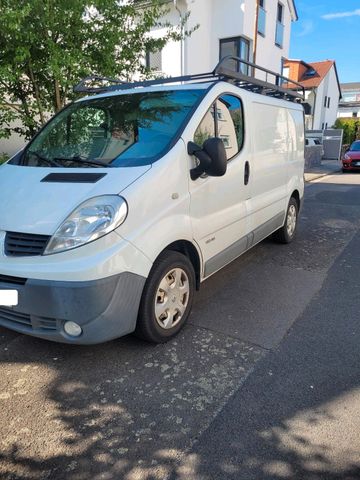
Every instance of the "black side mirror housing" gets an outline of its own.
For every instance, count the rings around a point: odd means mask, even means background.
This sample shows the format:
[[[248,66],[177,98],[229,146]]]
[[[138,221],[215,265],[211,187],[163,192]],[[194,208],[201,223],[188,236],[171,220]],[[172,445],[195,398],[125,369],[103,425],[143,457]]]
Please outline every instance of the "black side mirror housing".
[[[219,138],[214,137],[206,140],[204,143],[203,148],[193,142],[188,142],[188,153],[197,157],[199,161],[199,165],[190,171],[192,181],[198,179],[204,172],[210,176],[222,176],[226,173],[227,165],[227,157],[225,147],[223,141]]]
[[[312,108],[310,104],[306,102],[303,102],[302,104],[304,111],[305,115],[311,115],[312,111]]]

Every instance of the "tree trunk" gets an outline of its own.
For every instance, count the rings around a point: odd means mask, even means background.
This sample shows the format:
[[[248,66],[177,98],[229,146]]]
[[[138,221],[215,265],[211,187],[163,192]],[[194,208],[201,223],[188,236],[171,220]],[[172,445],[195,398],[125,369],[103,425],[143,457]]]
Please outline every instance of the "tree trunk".
[[[61,96],[60,91],[60,87],[59,83],[57,79],[54,80],[55,98],[55,109],[57,113],[62,107]]]
[[[34,94],[38,108],[41,124],[44,124],[45,122],[44,112],[42,107],[39,88],[37,83],[35,79],[31,64],[31,62],[29,59],[28,66],[29,76],[31,80]]]

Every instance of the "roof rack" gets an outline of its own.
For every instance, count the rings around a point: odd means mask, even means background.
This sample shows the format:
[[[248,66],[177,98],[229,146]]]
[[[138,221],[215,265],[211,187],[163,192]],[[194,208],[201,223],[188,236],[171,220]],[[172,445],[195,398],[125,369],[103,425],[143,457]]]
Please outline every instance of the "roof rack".
[[[232,56],[227,56],[220,61],[212,72],[190,75],[141,81],[127,82],[121,80],[98,76],[89,76],[85,78],[78,84],[73,89],[75,93],[80,93],[95,94],[120,90],[124,90],[136,88],[187,82],[198,83],[203,83],[223,81],[227,81],[252,92],[283,99],[293,101],[305,100],[305,88],[300,84],[277,73],[240,58]],[[233,70],[228,66],[231,62],[236,64],[237,68]],[[256,78],[259,70],[263,79]],[[99,83],[104,85],[97,86]]]

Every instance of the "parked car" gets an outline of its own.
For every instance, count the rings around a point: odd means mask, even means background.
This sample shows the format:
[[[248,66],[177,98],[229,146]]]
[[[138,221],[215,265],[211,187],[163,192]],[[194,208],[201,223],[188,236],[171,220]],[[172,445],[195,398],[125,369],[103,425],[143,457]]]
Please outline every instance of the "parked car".
[[[360,140],[358,140],[353,142],[349,148],[345,153],[342,159],[342,171],[345,172],[359,170],[360,168]]]
[[[0,288],[18,291],[18,304],[0,307],[0,325],[20,332],[50,340],[78,344],[100,343],[135,331],[140,337],[153,342],[164,342],[179,332],[189,316],[195,291],[206,279],[272,233],[280,242],[287,243],[294,239],[304,191],[304,114],[302,104],[289,100],[292,93],[266,89],[263,95],[244,88],[233,84],[239,74],[227,75],[231,81],[203,75],[200,81],[160,85],[160,81],[112,85],[97,94],[72,103],[50,120],[25,148],[0,168]],[[84,84],[77,90],[98,91]]]

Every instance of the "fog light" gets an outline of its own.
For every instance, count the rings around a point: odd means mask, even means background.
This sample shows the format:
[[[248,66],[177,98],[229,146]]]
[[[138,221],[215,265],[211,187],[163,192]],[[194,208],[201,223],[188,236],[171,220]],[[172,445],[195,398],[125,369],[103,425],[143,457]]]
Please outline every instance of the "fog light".
[[[66,321],[64,325],[64,331],[70,336],[77,337],[81,335],[82,333],[82,328],[76,323],[72,321]]]

